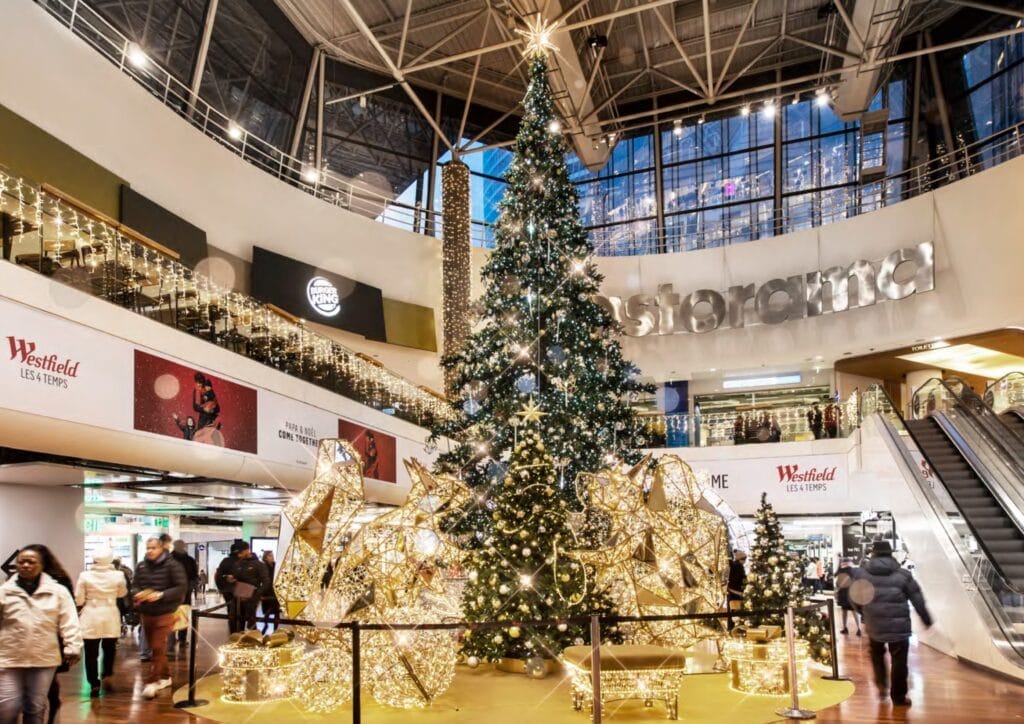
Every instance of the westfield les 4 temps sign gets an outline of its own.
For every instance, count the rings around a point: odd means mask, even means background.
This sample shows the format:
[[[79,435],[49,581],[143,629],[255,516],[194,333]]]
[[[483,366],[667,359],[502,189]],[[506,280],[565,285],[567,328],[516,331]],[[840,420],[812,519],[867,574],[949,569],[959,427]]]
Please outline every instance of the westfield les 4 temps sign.
[[[20,366],[19,373],[22,379],[61,388],[67,388],[70,380],[78,376],[80,362],[54,353],[37,353],[38,345],[33,341],[8,335],[6,339],[9,345],[9,360]]]
[[[779,483],[786,485],[786,492],[806,492],[823,491],[828,490],[828,483],[836,479],[838,466],[801,468],[799,464],[776,465]]]

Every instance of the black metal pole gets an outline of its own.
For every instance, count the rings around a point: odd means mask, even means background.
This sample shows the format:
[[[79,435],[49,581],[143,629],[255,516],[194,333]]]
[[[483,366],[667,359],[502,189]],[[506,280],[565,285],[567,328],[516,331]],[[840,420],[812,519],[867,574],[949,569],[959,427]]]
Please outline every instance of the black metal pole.
[[[832,670],[832,674],[824,676],[821,679],[832,681],[850,681],[850,677],[840,675],[839,670],[837,644],[837,625],[835,611],[835,600],[830,597],[827,601],[828,613],[830,628],[830,649]],[[855,611],[854,615],[857,615]]]
[[[358,621],[354,621],[352,627],[352,659],[353,673],[352,678],[353,696],[352,700],[353,724],[361,724],[361,706],[360,691],[361,687],[360,672],[360,629]]]
[[[600,655],[601,640],[600,631],[600,615],[592,615],[590,623],[591,649],[592,703],[592,724],[601,724],[602,720],[601,666]]]
[[[189,651],[188,686],[187,698],[174,704],[174,708],[190,708],[204,706],[210,703],[206,700],[198,700],[195,698],[196,688],[196,662],[198,641],[199,613],[196,609],[191,610],[190,623],[191,633]]]

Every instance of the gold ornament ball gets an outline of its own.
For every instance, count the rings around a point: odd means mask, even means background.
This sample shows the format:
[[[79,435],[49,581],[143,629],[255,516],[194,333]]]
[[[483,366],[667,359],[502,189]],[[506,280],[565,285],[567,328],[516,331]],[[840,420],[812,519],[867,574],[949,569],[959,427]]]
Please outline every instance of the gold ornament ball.
[[[567,631],[567,624],[563,623],[558,623],[557,626],[558,631],[563,632]]]
[[[480,663],[479,658],[475,656],[471,656],[467,658],[466,662],[469,667],[474,669],[478,667]]]
[[[534,679],[542,679],[546,677],[548,673],[546,662],[542,657],[535,656],[527,659],[525,665],[525,672],[528,677]]]
[[[517,626],[513,626],[508,629],[508,633],[509,637],[515,639],[519,638],[521,634],[521,629]]]

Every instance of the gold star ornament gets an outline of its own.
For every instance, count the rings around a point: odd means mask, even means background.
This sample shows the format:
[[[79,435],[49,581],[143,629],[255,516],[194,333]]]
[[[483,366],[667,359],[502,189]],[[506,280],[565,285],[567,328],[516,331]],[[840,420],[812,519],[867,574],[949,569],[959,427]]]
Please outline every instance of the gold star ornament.
[[[523,423],[540,422],[541,418],[547,414],[537,405],[532,395],[529,400],[516,414],[518,417],[522,418]]]

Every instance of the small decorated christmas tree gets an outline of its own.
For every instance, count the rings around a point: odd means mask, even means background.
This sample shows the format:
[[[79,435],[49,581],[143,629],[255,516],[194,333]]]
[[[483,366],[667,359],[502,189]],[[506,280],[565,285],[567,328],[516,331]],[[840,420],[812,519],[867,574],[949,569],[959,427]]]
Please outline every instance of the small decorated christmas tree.
[[[750,558],[750,564],[744,596],[744,610],[751,611],[803,606],[808,603],[813,590],[803,585],[802,572],[799,560],[787,554],[781,526],[772,506],[763,492],[760,506],[755,516],[755,542]],[[827,636],[828,626],[824,617],[818,610],[809,614],[794,614],[794,632],[797,637],[808,641],[812,658],[823,663],[830,663],[830,648]],[[775,625],[784,626],[784,616],[780,615],[747,616],[748,626]]]
[[[492,522],[491,531],[467,562],[468,581],[463,594],[466,621],[499,621],[509,623],[504,629],[469,630],[464,640],[463,652],[472,659],[529,658],[537,656],[553,658],[565,647],[589,639],[584,627],[564,624],[555,627],[532,629],[522,623],[609,612],[606,597],[589,595],[585,566],[568,555],[578,544],[567,522],[568,505],[558,493],[556,469],[536,427],[531,425],[524,430],[514,450],[504,482],[488,501]]]

